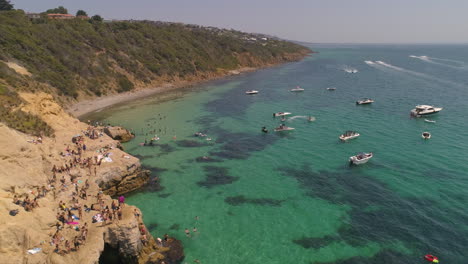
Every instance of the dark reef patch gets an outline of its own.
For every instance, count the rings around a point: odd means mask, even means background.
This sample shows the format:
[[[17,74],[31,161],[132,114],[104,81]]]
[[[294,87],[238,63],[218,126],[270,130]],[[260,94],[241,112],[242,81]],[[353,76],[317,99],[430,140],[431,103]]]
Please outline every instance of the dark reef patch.
[[[273,199],[269,198],[247,198],[243,195],[240,195],[236,196],[226,197],[224,201],[229,204],[233,206],[238,206],[242,205],[246,203],[264,206],[274,206],[279,207],[284,200]]]
[[[313,261],[309,264],[378,264],[385,264],[408,263],[423,263],[424,259],[420,256],[409,256],[393,250],[391,249],[383,249],[373,256],[371,258],[358,256],[343,260],[339,260],[332,262],[319,262]]]
[[[315,249],[319,249],[320,248],[328,245],[335,241],[339,241],[339,237],[335,236],[327,236],[319,238],[311,237],[303,237],[299,239],[293,240],[293,243],[297,244],[307,249],[311,248]]]
[[[233,133],[222,129],[216,128],[214,132],[215,132],[217,138],[216,143],[221,144],[220,149],[209,153],[210,155],[225,159],[246,159],[254,152],[261,151],[269,145],[274,143],[279,137],[270,136],[266,137],[261,133],[259,131],[258,135],[254,135],[246,133]]]
[[[210,188],[220,185],[231,184],[239,179],[239,177],[232,176],[228,174],[228,169],[224,167],[210,166],[205,166],[203,167],[206,173],[206,177],[205,180],[197,182],[198,185],[203,187]]]
[[[143,155],[137,154],[133,154],[131,155],[137,158],[141,161],[145,159],[149,159],[155,156],[149,155]]]
[[[163,154],[167,154],[175,151],[176,149],[175,147],[167,143],[161,144],[156,143],[150,144],[149,143],[146,145],[142,147],[156,147],[160,149]],[[154,156],[150,156],[148,157],[152,157]]]
[[[144,166],[144,168],[150,170],[151,174],[149,180],[147,184],[138,191],[149,192],[158,192],[164,190],[164,185],[163,187],[161,183],[161,179],[160,175],[164,172],[168,170],[166,169],[157,167],[149,166]]]
[[[166,144],[157,144],[160,148],[162,152],[167,153],[173,152],[177,149],[175,147],[169,144],[165,143]]]
[[[336,204],[350,206],[349,217],[345,218],[342,226],[338,231],[337,237],[311,238],[301,238],[293,242],[304,247],[314,248],[325,245],[339,239],[353,246],[363,246],[371,242],[376,242],[384,245],[395,241],[399,241],[416,252],[426,252],[436,249],[441,252],[452,252],[451,256],[443,256],[451,263],[463,263],[463,255],[455,252],[463,252],[464,245],[468,245],[468,230],[454,227],[463,226],[468,220],[468,216],[457,212],[432,199],[413,197],[409,198],[399,195],[379,180],[365,174],[360,170],[345,168],[341,168],[336,171],[314,171],[307,164],[301,168],[278,168],[286,176],[294,178],[310,197],[323,199]],[[351,259],[335,263],[406,263],[401,261],[386,262],[363,258]],[[364,210],[372,205],[376,210]],[[389,251],[380,254],[394,254]],[[450,196],[450,200],[457,198]]]
[[[166,193],[164,194],[159,194],[158,197],[162,198],[166,198],[170,196],[171,195],[173,194],[171,193]]]
[[[170,230],[180,230],[180,224],[174,224],[170,226],[169,229]]]
[[[189,148],[200,147],[209,146],[209,144],[194,140],[179,140],[181,141],[176,141],[177,146],[182,147]]]
[[[155,231],[158,226],[158,224],[156,223],[151,223],[148,225],[146,225],[148,229],[148,231],[152,232]]]
[[[203,157],[198,157],[194,160],[197,162],[203,163],[218,162],[222,162],[222,160],[213,158],[206,156],[201,156]]]

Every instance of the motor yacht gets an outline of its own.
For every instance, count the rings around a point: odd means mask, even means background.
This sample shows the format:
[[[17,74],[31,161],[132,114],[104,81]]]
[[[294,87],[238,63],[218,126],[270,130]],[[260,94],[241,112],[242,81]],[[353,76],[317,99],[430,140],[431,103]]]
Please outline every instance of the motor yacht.
[[[418,105],[413,109],[411,111],[411,115],[417,117],[434,114],[439,112],[444,109],[441,107],[436,107],[429,105]]]

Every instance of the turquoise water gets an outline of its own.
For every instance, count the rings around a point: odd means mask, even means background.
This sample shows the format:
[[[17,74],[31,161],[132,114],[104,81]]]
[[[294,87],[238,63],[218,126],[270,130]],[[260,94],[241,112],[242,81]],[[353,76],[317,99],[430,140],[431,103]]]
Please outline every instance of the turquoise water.
[[[437,255],[442,263],[466,263],[468,243],[468,194],[467,131],[468,95],[468,46],[444,45],[315,45],[311,48],[319,52],[301,61],[157,96],[115,107],[87,117],[134,129],[137,135],[136,139],[124,145],[127,151],[140,158],[162,185],[153,184],[128,197],[128,202],[143,209],[145,223],[156,238],[166,233],[181,239],[184,244],[187,264],[199,259],[203,263],[347,263],[426,263],[422,258],[427,253]],[[423,118],[410,118],[409,112],[416,104],[430,104],[444,107],[443,111],[431,117],[436,123],[426,123]],[[271,131],[282,121],[271,117],[273,112],[286,111],[294,113],[285,123],[297,130],[283,134]],[[370,163],[356,167],[348,167],[348,157],[362,151],[375,153]],[[361,132],[361,137],[346,143],[339,142],[338,136],[347,129]],[[160,137],[156,147],[144,147],[138,145],[156,134]],[[363,97],[374,98],[375,104],[357,107],[354,101]],[[306,90],[301,93],[292,93],[287,90],[299,85]],[[432,132],[432,139],[425,141],[421,138],[422,131]],[[199,131],[207,134],[211,141],[192,135]],[[260,90],[258,95],[248,96],[243,93],[251,89]],[[259,131],[263,125],[270,129],[268,135]],[[315,122],[308,122],[304,116],[315,116]],[[343,70],[357,68],[358,73],[348,73]],[[191,237],[185,237],[184,228],[190,229]],[[366,60],[386,63],[365,64]],[[327,91],[326,87],[336,87],[336,91]]]

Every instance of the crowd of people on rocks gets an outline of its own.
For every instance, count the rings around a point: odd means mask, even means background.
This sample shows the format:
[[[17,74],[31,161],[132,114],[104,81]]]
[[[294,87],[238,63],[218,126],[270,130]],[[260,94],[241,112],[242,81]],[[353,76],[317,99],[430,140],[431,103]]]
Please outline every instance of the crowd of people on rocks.
[[[53,166],[51,170],[51,176],[48,180],[48,186],[40,186],[26,194],[21,195],[15,194],[13,198],[13,203],[24,207],[25,211],[31,211],[39,206],[38,199],[46,196],[49,192],[53,192],[53,198],[59,201],[56,208],[56,217],[57,221],[51,233],[50,244],[58,254],[66,254],[77,250],[86,243],[89,229],[88,223],[97,227],[123,220],[123,209],[126,199],[121,195],[118,200],[112,199],[108,200],[101,189],[90,191],[90,181],[97,176],[97,169],[105,158],[109,156],[113,146],[109,145],[91,152],[85,143],[85,136],[91,139],[97,139],[103,132],[91,126],[81,135],[77,135],[72,138],[72,144],[67,145],[60,155],[64,160],[62,164]],[[140,223],[139,229],[141,236],[141,242],[146,245],[148,241],[147,233],[140,219],[140,214],[135,208],[134,216]],[[15,216],[19,210],[11,210],[10,215]],[[89,193],[97,193],[92,195]],[[100,225],[94,223],[102,223]]]

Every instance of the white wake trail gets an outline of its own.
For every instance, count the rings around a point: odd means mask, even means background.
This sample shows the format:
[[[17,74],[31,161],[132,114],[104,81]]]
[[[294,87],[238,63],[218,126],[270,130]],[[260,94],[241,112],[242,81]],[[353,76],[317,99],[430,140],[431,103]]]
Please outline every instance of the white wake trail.
[[[427,80],[436,81],[440,83],[457,86],[462,87],[464,86],[461,84],[446,80],[442,79],[426,74],[406,69],[396,66],[390,64],[382,61],[375,61],[376,66],[382,66],[386,68],[387,69],[389,69],[404,73],[422,78]]]
[[[304,118],[304,119],[308,117],[306,116],[294,116],[287,119],[289,120],[293,120],[299,118]]]
[[[411,55],[408,57],[418,59],[425,62],[441,66],[448,67],[454,69],[466,69],[468,68],[464,67],[464,62],[452,60],[435,58],[427,56],[421,56]],[[435,61],[433,60],[436,60],[450,62],[458,64],[458,66],[456,66],[451,64],[443,63]]]

